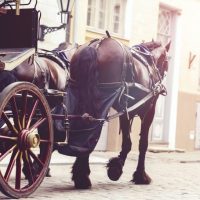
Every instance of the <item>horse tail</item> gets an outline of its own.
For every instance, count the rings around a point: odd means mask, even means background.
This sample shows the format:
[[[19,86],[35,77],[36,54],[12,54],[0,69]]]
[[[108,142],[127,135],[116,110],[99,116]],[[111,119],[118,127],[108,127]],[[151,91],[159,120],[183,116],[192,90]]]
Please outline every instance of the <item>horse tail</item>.
[[[97,65],[97,53],[96,49],[89,46],[88,46],[81,50],[77,60],[74,67],[73,64],[72,63],[71,70],[73,71],[73,67],[77,68],[74,72],[75,74],[76,72],[76,82],[78,87],[79,111],[83,113],[88,113],[93,115],[96,116],[97,112],[97,105],[98,93],[97,84],[98,80]],[[73,73],[72,72],[72,77],[73,75]]]

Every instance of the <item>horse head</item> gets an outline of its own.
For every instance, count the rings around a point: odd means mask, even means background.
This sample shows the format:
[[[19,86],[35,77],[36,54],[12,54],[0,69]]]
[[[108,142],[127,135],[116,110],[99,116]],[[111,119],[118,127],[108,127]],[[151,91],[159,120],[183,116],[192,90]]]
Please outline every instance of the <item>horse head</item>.
[[[166,46],[162,46],[162,45],[156,48],[151,51],[155,64],[157,67],[160,73],[161,77],[163,77],[166,71],[167,73],[168,69],[168,53],[171,43],[170,41]]]
[[[60,43],[57,48],[54,49],[53,52],[64,59],[66,59],[69,63],[70,61],[71,60],[74,53],[75,53],[79,46],[77,43],[73,44],[66,42],[62,42],[64,43]]]

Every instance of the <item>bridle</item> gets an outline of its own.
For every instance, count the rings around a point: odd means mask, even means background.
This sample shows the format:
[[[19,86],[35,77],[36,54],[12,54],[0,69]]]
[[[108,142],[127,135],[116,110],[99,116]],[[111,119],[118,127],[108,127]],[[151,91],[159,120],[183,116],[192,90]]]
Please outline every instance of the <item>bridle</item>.
[[[157,67],[158,69],[162,69],[162,71],[163,69],[162,74],[160,70],[160,75],[161,75],[163,79],[165,75],[165,74],[168,69],[169,57],[168,53],[165,49],[164,53],[162,53],[158,60],[162,58],[163,56],[164,58],[160,65],[159,66],[157,62]],[[168,67],[165,67],[166,66]]]

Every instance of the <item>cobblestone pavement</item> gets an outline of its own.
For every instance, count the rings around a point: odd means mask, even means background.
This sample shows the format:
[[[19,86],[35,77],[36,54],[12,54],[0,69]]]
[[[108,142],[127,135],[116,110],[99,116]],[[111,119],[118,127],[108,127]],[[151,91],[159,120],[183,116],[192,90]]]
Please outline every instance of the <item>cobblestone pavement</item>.
[[[137,153],[132,153],[130,154],[125,165],[123,174],[119,181],[115,182],[109,180],[106,174],[106,170],[105,165],[110,157],[117,155],[117,153],[107,152],[93,152],[91,159],[91,173],[92,189],[86,190],[74,190],[73,183],[71,180],[71,174],[70,174],[73,158],[67,157],[62,158],[57,154],[54,155],[50,166],[51,168],[52,178],[46,178],[36,192],[26,199],[35,200],[51,199],[68,200],[130,200],[187,200],[200,200],[200,152],[182,153],[147,153],[146,166],[146,170],[153,180],[153,182],[149,185],[135,185],[130,182],[133,173],[137,163]],[[0,199],[7,199],[4,195],[0,193]]]

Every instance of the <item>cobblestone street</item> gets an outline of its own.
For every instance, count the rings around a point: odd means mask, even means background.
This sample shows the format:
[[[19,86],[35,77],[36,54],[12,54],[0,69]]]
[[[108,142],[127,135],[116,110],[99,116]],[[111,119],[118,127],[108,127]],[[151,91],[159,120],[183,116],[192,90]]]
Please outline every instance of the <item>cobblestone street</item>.
[[[153,180],[153,182],[149,185],[135,185],[130,182],[133,173],[137,163],[137,153],[132,153],[130,154],[125,165],[123,174],[119,181],[115,182],[109,180],[106,173],[105,165],[110,157],[117,155],[117,153],[107,152],[108,153],[98,152],[94,152],[91,157],[91,173],[92,189],[88,190],[74,190],[73,183],[71,180],[71,168],[74,158],[68,157],[63,157],[56,153],[52,156],[51,169],[52,178],[46,178],[36,192],[31,195],[28,199],[36,200],[48,199],[71,200],[75,200],[79,199],[84,200],[131,200],[135,199],[140,200],[187,200],[200,200],[200,152],[182,153],[147,153],[146,166],[146,170]],[[6,199],[6,197],[1,193],[0,199]],[[64,163],[68,161],[68,164]]]

